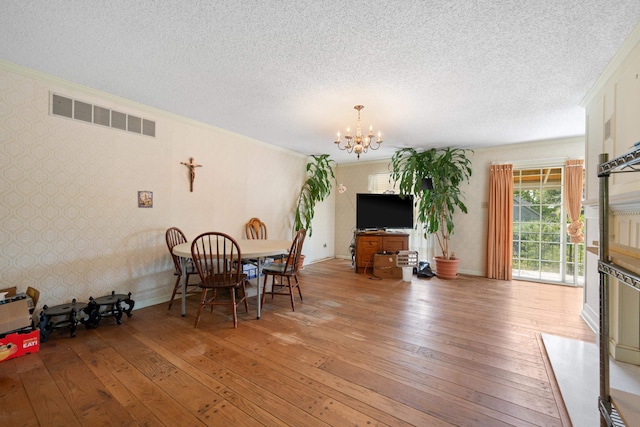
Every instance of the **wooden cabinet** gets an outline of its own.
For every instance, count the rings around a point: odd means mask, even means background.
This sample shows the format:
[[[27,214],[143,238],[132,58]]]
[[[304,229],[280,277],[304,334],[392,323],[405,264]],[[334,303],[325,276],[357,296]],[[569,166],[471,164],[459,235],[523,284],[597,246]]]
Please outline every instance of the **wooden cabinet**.
[[[373,258],[375,254],[383,250],[382,247],[382,236],[376,235],[358,234],[356,237],[356,273],[362,273],[367,265],[370,270],[373,268]]]
[[[409,244],[409,235],[404,233],[387,233],[382,232],[378,233],[356,233],[356,273],[363,273],[365,269],[373,269],[373,259],[375,254],[381,252],[386,252],[395,253],[402,250],[408,250]]]

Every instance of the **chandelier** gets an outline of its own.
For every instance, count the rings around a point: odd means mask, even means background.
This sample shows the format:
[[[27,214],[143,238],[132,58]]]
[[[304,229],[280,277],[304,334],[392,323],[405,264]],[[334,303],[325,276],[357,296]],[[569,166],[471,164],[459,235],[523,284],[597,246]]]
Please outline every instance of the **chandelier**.
[[[374,148],[374,141],[373,128],[371,125],[369,129],[369,134],[365,136],[362,134],[360,112],[365,107],[362,105],[353,106],[358,112],[355,135],[351,136],[349,127],[347,127],[345,138],[346,142],[345,147],[341,146],[342,141],[341,139],[340,132],[337,133],[337,138],[334,142],[340,150],[345,150],[349,153],[355,152],[359,160],[359,158],[361,153],[366,153],[369,149],[373,150],[377,150],[382,142],[381,135],[379,131],[376,139]]]

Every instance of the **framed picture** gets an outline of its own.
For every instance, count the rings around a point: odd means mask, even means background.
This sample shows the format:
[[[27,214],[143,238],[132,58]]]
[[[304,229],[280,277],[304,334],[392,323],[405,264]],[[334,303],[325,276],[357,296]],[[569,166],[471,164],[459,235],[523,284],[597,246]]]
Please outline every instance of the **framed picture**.
[[[152,208],[153,206],[153,192],[151,191],[138,191],[138,207],[141,208]]]

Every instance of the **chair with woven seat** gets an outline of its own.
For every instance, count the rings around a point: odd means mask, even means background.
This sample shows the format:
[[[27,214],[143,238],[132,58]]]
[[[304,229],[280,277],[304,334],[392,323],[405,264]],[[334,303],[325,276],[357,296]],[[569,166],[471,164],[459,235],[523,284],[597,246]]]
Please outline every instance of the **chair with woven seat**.
[[[271,264],[263,268],[264,280],[263,290],[261,298],[261,306],[264,306],[265,297],[267,293],[271,294],[273,299],[273,295],[289,295],[291,303],[292,310],[295,311],[295,304],[294,300],[293,289],[297,288],[300,299],[302,301],[302,295],[297,275],[303,243],[306,235],[306,230],[303,229],[298,231],[293,241],[288,255],[283,262]],[[267,292],[267,282],[270,275],[271,277],[271,290]],[[294,284],[290,279],[294,278]],[[277,283],[275,278],[279,278]],[[276,288],[281,288],[277,292]],[[286,293],[283,288],[287,288]]]
[[[202,310],[206,307],[210,307],[213,313],[213,305],[231,305],[232,311],[234,328],[237,328],[237,306],[243,302],[248,314],[248,305],[245,284],[248,278],[238,267],[237,261],[242,258],[239,246],[233,238],[226,234],[218,232],[206,232],[195,238],[191,247],[192,259],[201,280],[200,287],[202,291],[199,308],[196,316],[195,327],[197,328],[200,321]],[[229,291],[230,301],[221,300],[215,301],[219,291]],[[213,293],[209,297],[209,292]]]
[[[166,230],[166,242],[174,264],[176,280],[168,308],[171,309],[175,297],[178,292],[182,293],[182,286],[180,282],[183,277],[183,266],[180,257],[173,254],[173,249],[176,245],[187,242],[187,240],[183,232],[178,227],[172,227]],[[186,267],[185,275],[187,294],[194,294],[199,293],[198,284],[189,284],[189,276],[198,274],[191,260],[190,260],[185,263]]]

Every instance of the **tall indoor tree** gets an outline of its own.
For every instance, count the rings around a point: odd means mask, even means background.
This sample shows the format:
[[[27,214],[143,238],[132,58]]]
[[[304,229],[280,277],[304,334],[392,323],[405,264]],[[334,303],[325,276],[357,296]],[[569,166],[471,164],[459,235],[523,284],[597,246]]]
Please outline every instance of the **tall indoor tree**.
[[[412,148],[403,148],[394,153],[391,163],[391,180],[398,184],[400,194],[413,194],[418,214],[418,220],[423,226],[425,237],[429,234],[435,234],[441,251],[441,259],[447,260],[454,259],[454,255],[449,246],[451,236],[454,231],[454,225],[453,217],[457,209],[466,214],[468,209],[464,203],[461,188],[461,183],[468,182],[472,173],[471,162],[465,154],[470,150],[448,147],[440,149],[435,148],[419,151]],[[424,184],[426,179],[429,183],[428,187]]]
[[[326,199],[330,194],[335,178],[333,168],[335,162],[329,158],[329,154],[322,154],[320,155],[312,155],[306,166],[307,177],[301,189],[297,202],[294,221],[294,232],[303,229],[307,229],[308,235],[312,236],[312,221],[315,214],[315,209],[316,205]]]

